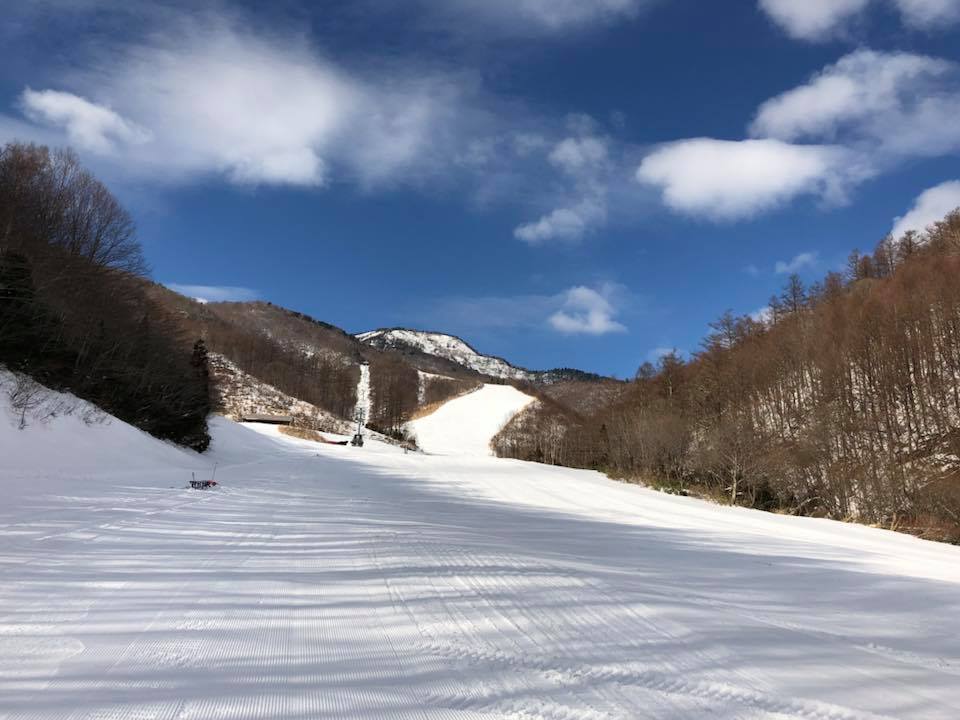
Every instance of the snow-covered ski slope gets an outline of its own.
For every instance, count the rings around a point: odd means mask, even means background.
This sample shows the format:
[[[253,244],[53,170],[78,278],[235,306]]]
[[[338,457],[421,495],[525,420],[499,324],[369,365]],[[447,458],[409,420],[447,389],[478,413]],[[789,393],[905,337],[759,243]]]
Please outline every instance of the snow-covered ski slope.
[[[415,437],[420,448],[430,454],[469,456],[489,456],[493,454],[490,444],[493,438],[511,418],[535,400],[510,385],[484,385],[475,391],[449,401],[431,414],[407,424],[409,429]]]
[[[17,433],[0,407],[0,719],[261,719],[558,719],[954,720],[960,716],[960,549],[862,527],[720,507],[612,482],[597,474],[480,457],[428,456],[370,442],[364,449],[322,446],[283,437],[273,428],[251,428],[217,419],[211,458],[201,458],[158,443],[121,424],[89,428],[67,417]],[[209,471],[218,460],[219,491],[184,491],[190,470]]]

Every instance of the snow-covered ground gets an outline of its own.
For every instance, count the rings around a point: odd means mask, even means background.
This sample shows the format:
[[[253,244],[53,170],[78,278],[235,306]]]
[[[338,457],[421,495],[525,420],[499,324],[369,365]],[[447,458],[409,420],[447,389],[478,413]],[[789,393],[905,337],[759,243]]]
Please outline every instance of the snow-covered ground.
[[[88,427],[71,416],[20,432],[0,407],[0,719],[366,719],[409,718],[874,720],[878,718],[955,719],[960,716],[960,549],[862,527],[721,507],[612,482],[596,474],[476,456],[429,456],[371,442],[364,449],[317,445],[278,435],[276,429],[214,421],[212,455],[203,458],[162,444],[120,423]],[[184,490],[191,471],[209,473],[215,461],[221,488],[211,492]]]
[[[429,415],[411,422],[407,425],[422,450],[432,454],[470,456],[489,456],[494,455],[489,442],[512,417],[532,402],[534,398],[521,392],[512,386],[498,385],[485,385],[475,391],[451,400]]]

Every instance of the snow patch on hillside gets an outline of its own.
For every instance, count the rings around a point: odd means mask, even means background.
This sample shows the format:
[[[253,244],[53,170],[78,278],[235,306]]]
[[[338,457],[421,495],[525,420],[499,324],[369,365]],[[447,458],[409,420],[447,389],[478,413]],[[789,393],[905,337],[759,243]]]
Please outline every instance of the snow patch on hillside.
[[[31,498],[42,493],[56,493],[74,496],[83,494],[108,479],[112,482],[133,478],[144,469],[164,468],[160,484],[175,475],[185,484],[189,469],[201,470],[211,463],[199,454],[159,440],[140,430],[103,412],[91,404],[68,393],[57,392],[35,384],[35,404],[26,414],[11,403],[10,391],[19,378],[12,373],[0,369],[0,495],[5,511],[11,511],[29,503]]]
[[[431,373],[420,370],[418,370],[418,394],[418,406],[422,406],[425,402],[427,385],[430,381],[448,379],[447,376]]]
[[[499,385],[484,385],[480,389],[449,401],[432,414],[410,422],[407,426],[420,448],[428,453],[440,455],[482,456],[494,455],[490,445],[494,436],[518,413],[536,400],[511,386]]]
[[[295,398],[245,372],[227,358],[218,354],[210,353],[211,374],[214,381],[214,397],[216,410],[236,421],[251,415],[290,415],[315,429],[344,434],[351,431],[351,423],[310,403]]]

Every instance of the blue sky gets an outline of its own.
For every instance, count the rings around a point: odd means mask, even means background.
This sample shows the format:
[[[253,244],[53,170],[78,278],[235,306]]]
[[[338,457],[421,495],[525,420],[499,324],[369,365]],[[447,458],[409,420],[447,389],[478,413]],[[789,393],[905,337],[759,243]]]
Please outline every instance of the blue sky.
[[[345,0],[341,2],[146,2],[138,0],[35,0],[7,10],[0,24],[0,139],[73,146],[133,211],[155,279],[213,299],[266,299],[355,331],[398,325],[455,332],[482,350],[530,367],[572,366],[625,377],[666,347],[694,352],[711,321],[727,309],[744,315],[760,310],[794,270],[811,281],[842,265],[851,248],[871,249],[888,232],[923,226],[960,203],[960,0],[447,0]]]

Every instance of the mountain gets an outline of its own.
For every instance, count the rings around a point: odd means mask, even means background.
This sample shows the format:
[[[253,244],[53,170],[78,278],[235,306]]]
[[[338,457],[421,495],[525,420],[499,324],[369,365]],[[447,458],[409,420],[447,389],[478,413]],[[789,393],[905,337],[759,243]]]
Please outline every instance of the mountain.
[[[367,345],[383,350],[392,350],[404,353],[422,353],[447,360],[461,366],[487,376],[503,379],[529,381],[536,380],[536,373],[514,366],[502,358],[481,354],[461,338],[444,333],[420,331],[403,328],[393,328],[376,330],[356,335],[357,339]]]
[[[386,351],[395,351],[405,354],[423,354],[444,360],[485,376],[506,380],[528,382],[540,384],[552,384],[567,381],[606,381],[608,378],[574,369],[562,368],[545,371],[534,371],[513,365],[502,358],[481,353],[461,338],[450,334],[401,328],[385,328],[359,334],[355,337],[365,345]]]

